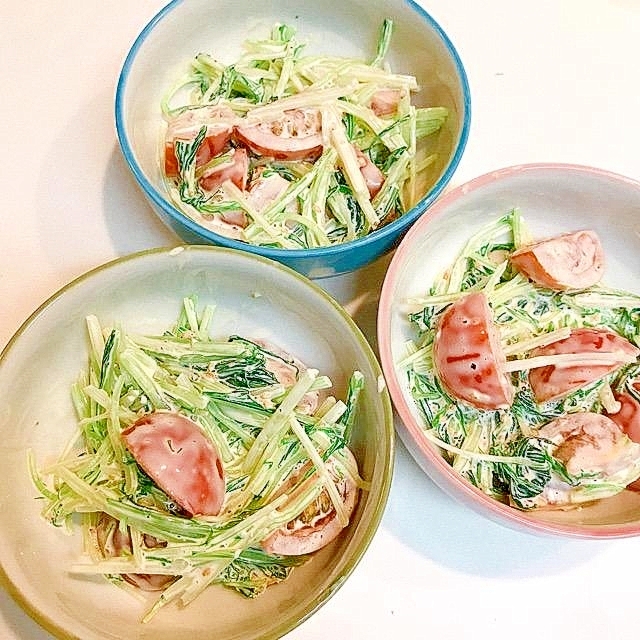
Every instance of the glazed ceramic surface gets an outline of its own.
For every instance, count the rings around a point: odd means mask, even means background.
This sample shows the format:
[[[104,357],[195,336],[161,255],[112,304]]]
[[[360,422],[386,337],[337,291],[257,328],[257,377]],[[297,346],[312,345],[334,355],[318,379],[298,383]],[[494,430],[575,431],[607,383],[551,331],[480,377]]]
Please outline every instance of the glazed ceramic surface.
[[[531,531],[582,537],[620,537],[640,534],[640,493],[626,490],[616,496],[569,511],[539,511],[523,512],[493,500],[454,472],[423,434],[422,422],[403,375],[396,366],[402,354],[404,343],[416,336],[403,310],[405,300],[425,294],[434,280],[451,262],[473,232],[514,208],[519,208],[534,237],[540,238],[580,229],[594,229],[601,238],[607,261],[603,283],[640,294],[640,184],[630,179],[591,167],[550,164],[533,164],[507,168],[483,175],[447,193],[416,224],[406,236],[394,256],[384,281],[378,316],[378,338],[382,365],[398,416],[397,429],[402,440],[424,471],[446,491],[472,508],[504,524]]]
[[[236,248],[276,259],[313,278],[319,278],[348,272],[363,266],[392,249],[409,227],[437,197],[449,182],[462,157],[470,127],[470,93],[465,71],[454,45],[442,29],[423,8],[409,0],[350,0],[346,2],[301,3],[293,0],[256,3],[245,0],[176,0],[168,5],[152,19],[137,38],[124,62],[117,89],[115,115],[119,142],[128,166],[156,214],[186,242],[219,245]],[[246,39],[267,34],[275,23],[292,24],[306,44],[305,53],[338,55],[368,58],[374,52],[380,27],[386,17],[394,18],[394,30],[388,59],[394,71],[416,76],[420,89],[413,101],[419,106],[446,106],[451,113],[433,151],[438,157],[429,180],[433,186],[410,212],[366,237],[346,244],[307,250],[287,250],[253,246],[223,236],[201,226],[181,212],[168,201],[158,160],[162,123],[160,103],[163,96],[181,74],[186,64],[200,51],[208,52],[228,65],[236,60]]]
[[[294,271],[278,263],[238,251],[214,247],[191,246],[168,250],[160,249],[134,254],[99,267],[69,284],[35,311],[10,341],[0,358],[0,455],[4,463],[0,481],[0,564],[5,585],[26,610],[56,637],[89,640],[172,640],[209,638],[241,640],[278,638],[310,616],[341,587],[367,548],[379,524],[390,488],[394,443],[391,403],[385,389],[379,390],[380,368],[367,342],[348,315],[326,293]],[[212,336],[222,338],[234,334],[270,340],[332,378],[336,397],[344,397],[348,378],[355,367],[363,371],[366,387],[351,444],[364,477],[371,481],[371,490],[363,494],[348,530],[285,581],[251,601],[223,588],[211,587],[186,609],[167,607],[147,624],[139,622],[149,604],[99,578],[80,577],[68,571],[81,554],[81,539],[49,524],[40,517],[41,504],[30,478],[26,459],[30,451],[39,466],[54,461],[77,426],[69,390],[87,360],[86,315],[95,313],[103,324],[119,323],[127,330],[143,333],[159,333],[175,322],[183,297],[196,294],[200,304],[216,305]]]

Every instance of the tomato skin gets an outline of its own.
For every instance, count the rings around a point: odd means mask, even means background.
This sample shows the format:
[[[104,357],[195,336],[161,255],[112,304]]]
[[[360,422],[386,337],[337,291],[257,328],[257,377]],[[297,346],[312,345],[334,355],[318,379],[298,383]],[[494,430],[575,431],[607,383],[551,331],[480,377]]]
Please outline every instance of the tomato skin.
[[[196,153],[196,167],[203,166],[212,158],[220,154],[230,141],[237,118],[230,107],[214,105],[192,109],[188,109],[169,121],[166,134],[164,153],[164,168],[166,176],[172,178],[178,175],[179,167],[175,152],[175,140],[189,142],[196,138],[202,127],[206,127],[205,136]]]
[[[164,148],[164,173],[167,177],[172,178],[177,176],[179,172],[179,167],[173,142],[166,141]]]
[[[442,383],[451,395],[478,408],[490,410],[509,407],[513,401],[514,391],[512,383],[502,369],[506,361],[485,295],[481,291],[467,294],[453,303],[445,310],[440,318],[433,345],[435,369]]]
[[[241,123],[235,127],[235,138],[257,155],[272,157],[279,160],[297,160],[312,159],[318,157],[322,151],[323,145],[320,114],[318,109],[297,109],[285,111],[280,118],[264,122],[253,123],[249,122]]]
[[[191,515],[216,515],[220,512],[225,496],[225,486],[224,471],[219,455],[213,445],[204,435],[196,423],[178,413],[157,411],[143,416],[122,432],[122,436],[127,448],[142,468],[154,481],[163,490],[185,511]]]
[[[531,369],[528,377],[535,399],[539,403],[560,398],[604,377],[618,368],[620,363],[604,364],[564,366],[549,365]],[[560,354],[595,353],[609,353],[618,351],[633,356],[640,354],[640,350],[633,345],[629,341],[608,329],[592,328],[573,329],[568,337],[535,349],[530,352],[531,357]]]
[[[563,234],[537,242],[519,249],[510,256],[511,263],[529,278],[542,286],[556,290],[581,289],[595,285],[603,276],[605,264],[604,250],[596,233],[589,229]]]
[[[224,163],[215,167],[210,171],[204,173],[200,179],[200,185],[203,189],[213,192],[217,190],[225,181],[229,180],[241,190],[245,189],[248,180],[249,164],[249,158],[246,149],[242,148],[237,148],[233,150],[232,159],[230,163]]]

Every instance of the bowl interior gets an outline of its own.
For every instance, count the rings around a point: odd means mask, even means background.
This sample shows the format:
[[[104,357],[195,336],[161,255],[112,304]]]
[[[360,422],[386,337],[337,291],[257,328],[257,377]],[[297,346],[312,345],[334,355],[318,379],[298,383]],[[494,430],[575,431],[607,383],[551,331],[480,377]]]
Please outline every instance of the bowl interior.
[[[421,88],[413,101],[420,105],[442,105],[450,109],[450,116],[442,132],[434,138],[433,151],[438,153],[438,162],[433,165],[429,182],[436,185],[429,196],[435,197],[448,181],[458,163],[467,138],[470,106],[466,76],[455,50],[442,30],[418,5],[406,0],[377,1],[353,0],[349,2],[301,3],[291,0],[264,3],[234,2],[230,0],[185,0],[171,3],[150,22],[135,42],[124,64],[116,98],[116,123],[123,152],[134,174],[158,214],[188,242],[196,240],[256,251],[247,245],[224,237],[197,224],[167,202],[158,158],[162,122],[159,105],[163,96],[181,75],[187,62],[198,52],[207,52],[228,64],[238,58],[243,41],[252,37],[263,37],[275,23],[290,24],[296,28],[300,39],[307,43],[305,54],[335,54],[369,58],[375,51],[376,40],[384,17],[393,17],[394,33],[388,59],[396,72],[415,75]],[[424,199],[413,211],[372,235],[389,235],[404,227],[425,208]],[[261,249],[262,254],[278,258],[293,251]],[[301,251],[313,259],[318,252],[331,254],[336,248]]]
[[[58,637],[92,639],[113,638],[168,640],[209,637],[243,640],[280,637],[319,608],[343,583],[365,551],[379,523],[388,493],[392,470],[393,426],[390,401],[385,392],[378,392],[379,366],[368,344],[347,315],[329,296],[290,269],[271,261],[232,250],[209,247],[190,247],[182,249],[149,251],[110,263],[74,281],[35,312],[11,341],[0,357],[0,425],[3,472],[0,478],[0,561],[5,585],[32,616]],[[27,471],[27,451],[31,450],[40,465],[57,457],[76,425],[69,388],[84,365],[87,352],[84,317],[94,312],[104,324],[118,322],[134,332],[160,332],[174,322],[183,296],[197,294],[201,304],[216,304],[213,333],[221,338],[234,334],[270,340],[332,377],[338,398],[345,394],[348,377],[355,367],[364,373],[367,386],[353,435],[352,446],[365,478],[371,480],[371,491],[364,493],[348,530],[283,583],[268,589],[262,596],[250,601],[223,588],[212,587],[186,609],[167,608],[144,626],[138,621],[149,605],[100,579],[74,578],[68,571],[81,552],[81,540],[47,524],[39,515],[41,506]]]
[[[603,283],[639,293],[638,276],[640,269],[640,229],[638,218],[640,207],[640,185],[633,181],[607,172],[585,167],[543,164],[514,167],[482,176],[446,194],[414,226],[405,237],[393,259],[385,280],[379,309],[378,336],[382,365],[401,423],[398,427],[399,434],[421,466],[446,490],[478,510],[505,523],[534,530],[589,536],[629,535],[640,532],[640,493],[627,490],[617,496],[571,511],[541,511],[523,512],[497,503],[457,475],[422,434],[421,419],[404,378],[395,365],[402,355],[405,342],[415,336],[403,309],[407,298],[424,294],[434,279],[447,267],[469,237],[481,227],[513,208],[519,208],[535,237],[551,236],[561,232],[588,228],[596,231],[602,240],[607,260]]]

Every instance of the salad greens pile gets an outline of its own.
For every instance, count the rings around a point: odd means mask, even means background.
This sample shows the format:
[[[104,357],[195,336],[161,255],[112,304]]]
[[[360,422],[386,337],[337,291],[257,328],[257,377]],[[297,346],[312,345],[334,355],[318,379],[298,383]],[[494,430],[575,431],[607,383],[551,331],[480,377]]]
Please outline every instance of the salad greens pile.
[[[250,206],[245,192],[227,181],[213,192],[203,188],[199,178],[216,164],[228,162],[237,141],[230,142],[231,149],[213,157],[205,167],[196,166],[198,151],[205,139],[205,124],[191,140],[176,140],[177,176],[164,175],[167,188],[176,206],[199,223],[226,235],[238,233],[237,225],[225,225],[225,215],[238,210],[247,218],[238,238],[249,243],[287,249],[300,249],[326,246],[356,239],[404,214],[427,192],[439,170],[436,136],[448,117],[448,109],[441,106],[415,107],[410,96],[419,89],[415,76],[392,73],[386,61],[394,24],[387,18],[380,31],[376,52],[369,61],[337,56],[304,55],[305,45],[296,38],[295,28],[277,23],[266,39],[245,41],[244,52],[234,64],[226,65],[204,52],[194,57],[187,72],[168,92],[161,103],[163,116],[169,124],[181,115],[214,105],[230,109],[240,120],[272,120],[284,114],[317,112],[323,147],[318,158],[283,159],[250,153],[248,175],[250,185],[253,176],[276,174],[287,180],[286,190],[262,209]],[[385,180],[372,198],[361,174],[362,157],[381,171]],[[392,113],[381,115],[372,108],[372,101],[379,91],[398,92],[399,101]]]
[[[324,392],[308,414],[297,409],[304,395],[330,389],[331,380],[314,369],[300,368],[292,384],[280,382],[266,362],[280,359],[294,367],[285,356],[237,335],[221,341],[209,336],[215,308],[207,305],[199,314],[195,297],[185,298],[176,324],[159,336],[134,335],[120,326],[105,328],[94,315],[87,318],[90,350],[87,367],[71,390],[79,427],[57,461],[40,469],[31,455],[29,469],[44,501],[43,516],[52,524],[72,531],[81,526],[87,558],[70,569],[78,573],[102,574],[124,587],[126,574],[168,575],[169,583],[146,615],[146,621],[168,602],[189,603],[209,585],[216,582],[253,598],[273,583],[283,580],[307,558],[269,555],[259,546],[261,541],[323,500],[340,515],[343,508],[325,464],[352,480],[359,489],[368,490],[347,448],[364,380],[360,371],[353,372],[344,402]],[[175,411],[193,420],[216,447],[225,470],[226,492],[220,515],[186,517],[136,462],[123,443],[121,432],[141,416],[162,410]],[[130,534],[131,552],[107,557],[96,548],[96,532],[105,517],[115,521],[120,533]],[[146,545],[151,536],[156,544]]]
[[[613,477],[598,477],[585,473],[572,477],[560,461],[553,457],[550,443],[537,435],[539,428],[555,418],[579,411],[602,413],[609,407],[614,392],[632,389],[629,382],[640,375],[640,365],[636,362],[624,365],[616,372],[558,399],[537,404],[527,381],[527,372],[516,365],[510,368],[509,357],[524,359],[541,337],[556,332],[562,337],[572,327],[608,327],[634,344],[640,346],[640,296],[598,284],[586,290],[572,291],[553,291],[535,284],[510,266],[508,259],[509,253],[533,241],[519,209],[514,209],[482,228],[470,238],[446,272],[436,280],[426,295],[408,301],[408,318],[415,330],[416,338],[406,343],[406,354],[398,365],[405,371],[410,392],[422,417],[425,436],[439,447],[443,455],[456,471],[485,493],[500,501],[525,509],[542,506],[538,499],[550,483],[562,482],[570,488],[572,504],[617,494],[640,475],[639,455],[630,455],[630,462]],[[442,386],[433,364],[433,342],[441,312],[452,302],[470,292],[485,291],[516,390],[514,401],[508,409],[483,410],[453,399]],[[626,438],[628,451],[639,446]]]

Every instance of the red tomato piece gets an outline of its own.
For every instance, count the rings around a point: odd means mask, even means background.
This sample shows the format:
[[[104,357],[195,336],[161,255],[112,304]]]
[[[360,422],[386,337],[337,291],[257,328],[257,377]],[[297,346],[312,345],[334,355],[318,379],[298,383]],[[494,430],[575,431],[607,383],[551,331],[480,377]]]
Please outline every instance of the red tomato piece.
[[[179,172],[179,164],[175,153],[174,142],[165,142],[164,153],[164,172],[167,177],[171,178],[177,176]]]
[[[303,514],[275,532],[263,541],[261,545],[267,553],[282,555],[305,555],[316,551],[327,545],[337,537],[344,528],[338,519],[334,508],[324,490],[315,503],[305,510]],[[350,517],[355,509],[358,497],[358,489],[351,477],[338,472],[334,463],[330,459],[327,465],[330,474],[335,481],[339,493],[342,499],[346,514]],[[355,459],[349,448],[342,449],[351,460],[352,464],[356,465]],[[306,471],[306,466],[301,472]]]
[[[181,508],[191,515],[217,515],[222,507],[225,495],[225,483],[223,466],[215,447],[205,436],[196,423],[180,414],[168,412],[153,412],[142,417],[122,432],[125,445],[142,468],[164,492],[168,494]]]
[[[105,513],[98,515],[93,532],[96,545],[102,556],[106,559],[121,556],[130,556],[133,552],[130,531],[128,527],[123,528],[117,520]],[[122,575],[123,579],[144,591],[160,591],[176,579],[177,576],[161,574],[127,573]],[[164,545],[151,535],[143,535],[144,546],[149,549]]]
[[[382,117],[396,113],[401,99],[401,91],[397,89],[386,88],[378,90],[371,98],[370,107],[377,116]]]
[[[271,157],[282,160],[299,160],[316,157],[321,153],[323,144],[321,129],[321,117],[318,109],[295,109],[286,111],[278,118],[269,121],[252,123],[248,122],[238,125],[235,130],[236,138],[256,154]]]
[[[604,272],[605,263],[603,247],[596,233],[590,230],[582,230],[549,238],[521,248],[514,252],[510,258],[512,264],[531,280],[545,287],[556,290],[579,289],[590,287],[600,281]]]
[[[220,154],[231,137],[231,127],[225,132],[220,135],[210,136],[204,138],[196,153],[196,167],[200,167],[204,165],[216,156]],[[178,175],[179,167],[177,158],[175,152],[174,142],[165,142],[165,173],[167,177],[174,177]]]
[[[359,148],[354,146],[360,170],[369,191],[370,199],[374,198],[375,196],[380,190],[386,178],[384,174],[371,160],[368,155],[362,152]]]
[[[568,337],[530,351],[531,357],[561,354],[583,354],[587,357],[591,354],[620,354],[620,360],[610,363],[585,365],[581,364],[561,366],[549,365],[531,369],[528,377],[536,402],[542,402],[557,399],[590,384],[613,372],[630,357],[638,357],[640,350],[624,338],[608,329],[590,328],[573,329]]]
[[[443,385],[452,396],[478,408],[490,410],[509,407],[513,401],[514,389],[510,379],[503,369],[506,360],[486,297],[482,292],[474,292],[466,295],[450,305],[444,312],[440,318],[433,346],[435,368]]]
[[[237,118],[231,108],[214,105],[195,109],[188,109],[169,122],[166,137],[164,155],[164,162],[165,174],[169,177],[175,177],[178,173],[178,163],[175,153],[175,140],[190,141],[197,136],[202,127],[206,126],[205,136],[196,153],[196,167],[203,166],[212,158],[220,154],[232,137],[233,131]]]
[[[248,179],[249,163],[249,159],[246,149],[242,148],[237,148],[233,150],[230,161],[221,163],[208,170],[204,171],[200,179],[200,185],[203,189],[213,192],[217,190],[225,181],[229,180],[240,189],[244,190]]]

